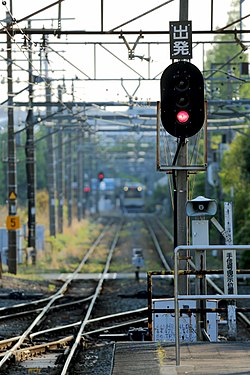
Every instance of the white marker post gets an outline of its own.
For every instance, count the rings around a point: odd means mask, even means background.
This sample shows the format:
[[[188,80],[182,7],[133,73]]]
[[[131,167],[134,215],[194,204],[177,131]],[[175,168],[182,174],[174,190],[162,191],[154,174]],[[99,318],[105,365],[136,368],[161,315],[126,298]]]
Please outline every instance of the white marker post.
[[[224,294],[230,294],[237,295],[237,286],[236,263],[236,250],[224,250],[223,253],[223,259],[224,281]],[[224,202],[224,211],[226,239],[225,241],[226,245],[233,245],[233,232],[232,209],[232,202]],[[236,339],[237,328],[236,321],[236,304],[234,300],[228,302],[228,336],[232,339]]]

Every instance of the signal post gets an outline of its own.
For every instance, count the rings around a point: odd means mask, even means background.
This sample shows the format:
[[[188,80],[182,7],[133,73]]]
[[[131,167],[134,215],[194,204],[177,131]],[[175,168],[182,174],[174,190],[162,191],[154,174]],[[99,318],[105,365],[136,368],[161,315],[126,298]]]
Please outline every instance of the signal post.
[[[177,183],[175,184],[176,192],[174,193],[175,199],[174,198],[175,205],[174,210],[175,214],[173,215],[178,215],[179,220],[175,219],[176,225],[176,245],[183,243],[187,244],[187,222],[184,209],[188,196],[187,171],[183,170],[178,170],[180,171],[176,171]],[[172,39],[170,45],[173,49],[171,52],[172,58],[177,58],[176,55],[177,52],[182,55],[181,52],[185,53],[185,57],[191,59],[192,57],[192,38],[191,29],[186,28],[184,29],[190,31],[186,34],[180,36],[188,36],[188,51],[186,48],[184,49],[175,48],[176,44],[175,36],[178,36],[173,32],[170,34]],[[179,18],[180,22],[186,22],[188,19],[188,0],[180,0],[179,13]],[[181,143],[179,158],[176,162],[180,165],[184,165],[187,164],[187,144],[185,141]],[[180,291],[183,293],[188,293],[188,287],[187,278],[181,277],[180,280]],[[186,268],[186,262],[185,260],[179,264],[181,267]],[[182,42],[182,44],[177,43],[177,45],[184,45],[182,41],[178,39],[178,42]],[[184,56],[179,56],[180,59]],[[173,177],[175,172],[173,171]]]
[[[188,61],[192,58],[192,38],[191,21],[187,21],[188,15],[188,0],[180,1],[180,21],[176,22],[170,22],[170,56],[174,62],[163,71],[161,78],[161,106],[160,115],[162,124],[166,131],[172,136],[177,138],[177,147],[171,170],[172,174],[174,190],[174,247],[187,244],[187,220],[185,207],[188,197],[188,176],[189,170],[187,166],[187,151],[188,153],[187,139],[197,134],[203,126],[205,118],[204,93],[204,84],[203,75],[197,67]],[[179,283],[181,294],[188,294],[187,278],[181,277]],[[181,269],[186,269],[186,254],[181,254],[184,255],[181,265]],[[180,60],[174,63],[175,58]]]
[[[172,64],[165,69],[161,77],[160,87],[161,97],[161,102],[158,106],[157,127],[157,169],[172,174],[174,194],[174,245],[175,249],[179,246],[188,245],[188,232],[186,206],[188,199],[188,178],[189,173],[195,173],[199,171],[205,171],[207,166],[206,159],[206,110],[204,96],[204,80],[201,71],[193,64],[189,61],[192,57],[192,38],[191,21],[188,21],[188,0],[180,0],[180,21],[176,22],[170,22],[170,56],[172,60]],[[188,154],[188,139],[194,136],[200,132],[204,125],[204,160],[203,165],[189,165]],[[160,119],[163,127],[170,136],[176,138],[176,149],[174,157],[172,158],[172,165],[161,165],[160,154]],[[177,294],[181,295],[189,295],[188,284],[188,276],[179,275],[178,270],[187,270],[189,254],[185,248],[178,256],[178,262],[175,256],[175,285],[177,288]],[[197,313],[197,338],[201,338],[202,326],[199,326],[204,315],[202,312],[199,316]],[[204,254],[200,254],[200,259],[196,258],[198,270],[200,265],[203,270],[206,269]],[[196,287],[201,293],[205,293],[205,285],[204,280],[196,280]],[[196,303],[196,308],[203,310],[203,303]],[[178,322],[174,329],[179,329]],[[200,206],[205,207],[204,201]],[[175,320],[177,317],[177,312],[175,312]],[[205,325],[206,319],[203,319]]]

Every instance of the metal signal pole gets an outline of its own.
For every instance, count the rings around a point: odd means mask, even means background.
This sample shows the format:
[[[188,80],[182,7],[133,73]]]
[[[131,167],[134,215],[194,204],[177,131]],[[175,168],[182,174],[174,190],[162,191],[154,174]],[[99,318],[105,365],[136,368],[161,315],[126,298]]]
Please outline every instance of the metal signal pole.
[[[176,230],[177,240],[177,246],[187,244],[187,227],[186,204],[188,196],[188,178],[186,170],[176,170],[176,207],[175,207],[177,218],[175,225],[177,226]],[[180,149],[177,161],[177,166],[183,166],[187,165],[187,150],[188,148],[186,138],[180,147]],[[182,21],[188,20],[188,0],[180,0],[179,16],[179,20]],[[188,288],[187,277],[181,276],[179,280],[179,290],[180,294],[188,294]],[[186,269],[187,265],[186,260],[180,260],[180,269]],[[182,253],[181,256],[186,257],[186,253]],[[180,138],[179,142],[183,141]]]

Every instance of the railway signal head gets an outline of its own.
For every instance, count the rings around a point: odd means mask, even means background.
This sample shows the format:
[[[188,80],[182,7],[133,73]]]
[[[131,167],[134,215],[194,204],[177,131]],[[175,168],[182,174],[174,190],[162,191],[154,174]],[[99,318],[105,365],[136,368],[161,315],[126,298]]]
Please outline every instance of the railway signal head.
[[[104,173],[103,172],[99,172],[98,174],[98,178],[99,182],[102,182],[104,178]]]
[[[192,136],[199,132],[203,125],[205,117],[204,102],[204,82],[202,74],[198,68],[190,62],[183,61],[179,61],[172,64],[165,69],[161,77],[161,119],[163,126],[169,134],[176,137],[183,138],[187,138]]]

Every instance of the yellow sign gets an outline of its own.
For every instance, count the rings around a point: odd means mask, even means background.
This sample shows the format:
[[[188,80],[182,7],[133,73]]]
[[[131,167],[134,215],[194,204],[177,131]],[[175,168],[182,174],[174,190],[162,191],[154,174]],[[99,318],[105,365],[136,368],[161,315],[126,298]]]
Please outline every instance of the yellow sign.
[[[11,200],[15,200],[17,197],[15,193],[16,192],[11,192],[9,195],[9,199]]]
[[[6,221],[6,226],[8,230],[16,230],[20,228],[20,217],[18,216],[7,216]]]

